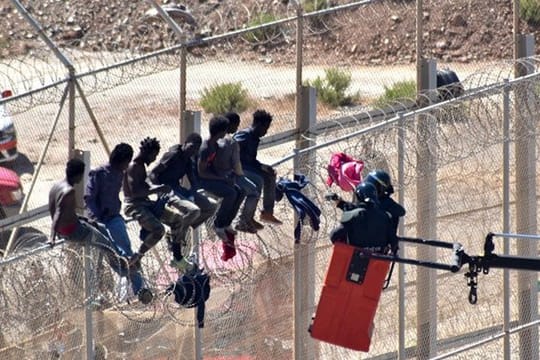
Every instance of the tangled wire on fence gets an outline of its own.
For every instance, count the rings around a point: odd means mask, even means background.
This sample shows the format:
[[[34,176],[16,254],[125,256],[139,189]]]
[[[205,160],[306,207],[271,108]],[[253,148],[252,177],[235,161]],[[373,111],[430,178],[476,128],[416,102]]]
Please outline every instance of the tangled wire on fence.
[[[94,313],[103,314],[103,323],[112,318],[125,323],[130,334],[124,334],[123,343],[142,342],[153,337],[166,325],[174,324],[182,328],[195,327],[192,315],[176,303],[165,290],[178,276],[167,264],[168,251],[161,241],[150,254],[143,259],[144,278],[156,296],[151,305],[125,301],[130,285],[101,263],[99,253],[93,252],[86,258],[92,276],[85,278],[83,253],[79,249],[64,245],[44,252],[28,254],[13,261],[0,264],[0,305],[6,310],[1,313],[3,345],[28,337],[44,337],[41,348],[29,347],[25,349],[36,354],[49,347],[57,351],[82,347],[81,326],[84,312],[91,303]],[[436,140],[428,150],[437,158],[440,170],[440,182],[461,189],[463,196],[484,196],[472,193],[479,187],[492,188],[489,177],[476,175],[474,181],[468,182],[469,174],[491,174],[490,164],[480,161],[486,153],[490,156],[493,148],[505,141],[501,126],[503,87],[495,87],[487,92],[448,102],[425,115],[426,120],[435,122],[434,133],[420,134],[417,121],[407,118],[402,122],[395,121],[384,127],[368,130],[387,118],[359,121],[354,127],[357,134],[352,137],[350,128],[343,127],[305,136],[311,143],[320,144],[343,137],[340,141],[307,154],[294,170],[289,161],[276,166],[279,176],[291,178],[295,172],[305,174],[310,182],[303,192],[322,210],[320,231],[314,231],[307,222],[302,226],[301,245],[321,249],[329,248],[328,234],[339,222],[339,211],[323,197],[327,191],[334,191],[347,200],[352,194],[326,186],[326,167],[332,153],[340,151],[364,161],[366,171],[376,168],[386,169],[394,178],[398,172],[398,141],[400,132],[404,130],[404,190],[410,193],[415,189],[417,154],[424,146],[417,138]],[[267,226],[256,235],[239,233],[237,240],[237,256],[227,262],[221,261],[221,245],[211,229],[212,219],[203,228],[200,235],[199,264],[211,275],[212,293],[207,320],[208,327],[220,333],[219,327],[249,321],[255,316],[264,316],[248,304],[272,284],[271,301],[290,301],[291,278],[290,267],[294,250],[293,230],[297,220],[293,209],[285,199],[276,204],[275,212],[285,221],[281,226]],[[479,200],[465,204],[457,201],[455,190],[438,194],[438,201],[445,206],[440,215],[454,215],[444,222],[448,228],[460,227],[459,211],[475,212],[474,203],[485,207],[497,199],[491,192]],[[536,113],[537,100],[534,91],[520,107],[523,115]],[[415,222],[414,195],[408,198],[408,221]],[[513,85],[510,92],[518,93],[535,85],[532,81]],[[138,232],[138,225],[130,222],[129,229],[133,239]],[[88,295],[84,291],[84,281],[90,281],[92,290]],[[326,257],[319,253],[317,261],[321,269]],[[194,249],[191,243],[186,243],[185,254]],[[323,275],[319,271],[315,278],[320,284]],[[516,141],[520,135],[512,132],[511,139]],[[472,190],[462,187],[466,181]],[[490,222],[488,218],[477,221]],[[404,102],[395,106],[406,106]]]

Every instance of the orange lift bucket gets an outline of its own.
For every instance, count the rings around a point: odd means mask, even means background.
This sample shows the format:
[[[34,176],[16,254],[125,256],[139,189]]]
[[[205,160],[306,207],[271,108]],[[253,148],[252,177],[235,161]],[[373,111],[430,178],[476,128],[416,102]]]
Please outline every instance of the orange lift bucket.
[[[341,243],[335,243],[333,252],[313,322],[310,327],[311,336],[319,340],[354,350],[368,352],[370,345],[373,328],[373,322],[382,290],[390,264],[389,261],[375,259],[367,257],[370,253],[365,250]]]

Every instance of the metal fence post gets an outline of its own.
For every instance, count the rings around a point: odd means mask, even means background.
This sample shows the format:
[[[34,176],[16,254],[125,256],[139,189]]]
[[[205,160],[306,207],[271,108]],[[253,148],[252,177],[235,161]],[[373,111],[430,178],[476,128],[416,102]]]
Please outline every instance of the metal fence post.
[[[303,77],[302,73],[303,69],[303,9],[300,3],[296,1],[297,10],[296,49],[296,105],[296,124],[298,129],[301,122],[301,118],[302,98],[301,94],[302,92],[302,85]]]
[[[180,143],[183,143],[188,135],[193,132],[200,133],[201,129],[201,111],[186,111],[182,115]],[[195,324],[194,329],[193,339],[194,355],[193,359],[202,360],[203,356],[202,351],[202,335],[199,327]],[[192,251],[195,255],[198,261],[200,257],[200,228],[192,229],[191,235],[192,239]],[[197,312],[196,308],[193,312],[194,316],[194,321],[197,325]]]
[[[417,135],[416,173],[417,221],[417,235],[422,238],[436,238],[437,213],[437,193],[436,132],[437,123],[435,118],[426,114],[418,115],[416,131]],[[428,359],[436,353],[437,325],[436,272],[430,269],[418,267],[416,271],[417,275],[417,346],[417,359]],[[431,97],[429,92],[436,88],[436,64],[434,60],[424,60],[422,68],[421,87]],[[426,261],[436,261],[437,252],[435,247],[418,247],[417,257]]]
[[[510,87],[508,83],[508,79],[504,79],[505,85],[503,91],[503,136],[504,140],[503,145],[503,233],[510,233],[510,140]],[[509,270],[505,269],[503,272],[503,301],[504,313],[503,317],[504,345],[504,360],[510,360],[511,354],[510,334],[509,331],[511,326],[510,321],[510,296],[511,298]],[[510,252],[510,247],[509,238],[504,237],[503,241],[504,253],[507,256]]]
[[[186,111],[186,87],[187,55],[187,35],[181,28],[161,6],[156,0],[147,0],[156,10],[157,12],[169,26],[173,32],[177,35],[182,46],[180,56],[180,93],[179,106],[181,122],[183,122]],[[196,21],[189,12],[185,12],[185,21],[196,23]]]
[[[93,318],[92,301],[94,296],[92,286],[93,278],[91,262],[90,263],[91,250],[89,244],[85,243],[83,250],[84,283],[85,324],[85,351],[87,360],[94,360],[94,349]],[[73,149],[73,157],[83,160],[85,164],[85,171],[83,179],[80,183],[75,185],[77,211],[80,215],[84,215],[84,199],[83,201],[84,190],[88,179],[88,175],[90,168],[90,151],[85,151],[77,150]]]
[[[294,307],[294,359],[298,360],[303,359],[310,359],[314,358],[314,343],[308,335],[308,329],[311,316],[309,312],[313,310],[314,304],[315,264],[314,258],[315,244],[313,241],[303,241],[300,238],[300,242],[294,245],[294,291],[293,295]],[[310,141],[301,137],[302,134],[309,133],[314,128],[316,121],[316,89],[309,87],[301,87],[301,116],[299,116],[300,122],[297,126],[299,135],[296,141],[295,156],[293,162],[294,173],[301,173],[311,169],[315,161],[315,151],[306,154],[298,154],[299,150],[312,146],[315,143],[310,135]],[[298,220],[296,213],[295,215],[295,225]]]
[[[185,139],[186,132],[184,126],[187,122],[186,116],[189,112],[186,108],[186,99],[187,89],[186,91],[187,83],[187,47],[185,43],[186,38],[185,35],[182,35],[183,45],[182,43],[180,62],[181,60],[180,69],[180,91],[179,96],[180,104],[179,102],[180,118],[180,139]],[[199,128],[200,131],[200,125]]]
[[[405,265],[399,262],[398,267],[398,303],[399,308],[398,317],[399,317],[398,324],[399,329],[398,340],[398,356],[399,360],[402,360],[406,358],[405,347],[405,340],[406,324],[405,317],[406,313],[405,304]],[[397,183],[399,187],[398,194],[398,202],[404,206],[405,196],[404,184],[405,144],[406,139],[405,124],[403,113],[398,113],[399,120],[398,121],[398,176]],[[405,234],[405,230],[404,221],[400,221],[398,231],[399,235],[404,236]],[[401,244],[400,243],[399,256],[404,257],[406,256],[405,249],[405,243]]]
[[[534,109],[536,87],[528,82],[524,84],[520,83],[515,91],[515,132],[516,136],[515,149],[516,204],[520,204],[516,208],[516,232],[523,234],[535,234],[537,230],[536,175],[536,138],[535,134],[537,115],[529,109]],[[538,319],[538,303],[537,274],[529,272],[519,271],[518,276],[518,294],[519,320],[520,324],[525,324]],[[537,327],[531,327],[519,333],[519,350],[520,358],[534,360],[539,360],[539,336]],[[519,35],[518,52],[519,58],[524,58],[535,55],[534,37],[530,35]],[[537,243],[529,240],[517,240],[517,256],[528,256],[532,254],[537,254]],[[516,68],[516,77],[527,75],[535,71],[522,60]]]

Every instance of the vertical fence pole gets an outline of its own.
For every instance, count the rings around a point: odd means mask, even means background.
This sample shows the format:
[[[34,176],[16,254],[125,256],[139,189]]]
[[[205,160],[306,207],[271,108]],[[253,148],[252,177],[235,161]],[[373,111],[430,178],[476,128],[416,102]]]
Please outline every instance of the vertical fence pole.
[[[91,250],[89,244],[85,243],[83,250],[84,284],[85,323],[85,351],[87,360],[94,360],[94,347],[93,324],[93,299],[94,295],[92,286],[94,274],[92,274],[92,268],[90,259],[91,255]],[[90,169],[90,151],[75,150],[74,148],[72,155],[76,158],[83,160],[85,164],[85,170],[83,180],[74,186],[76,197],[76,206],[78,214],[84,215],[84,201],[83,199],[84,191],[88,178],[88,173]]]
[[[505,234],[510,233],[510,88],[508,79],[504,79],[505,86],[503,90],[503,136],[504,140],[503,145],[503,231]],[[503,331],[505,332],[504,339],[504,360],[510,360],[511,349],[510,338],[510,296],[511,298],[509,270],[505,269],[503,272],[503,304],[504,308]],[[509,255],[510,249],[509,238],[505,237],[503,238],[504,255]]]
[[[200,133],[201,129],[201,112],[197,111],[185,111],[182,117],[180,142],[183,143],[188,135],[193,132]],[[199,327],[196,324],[193,329],[193,342],[194,354],[193,359],[198,360],[202,360],[203,356],[202,351],[202,335]],[[195,255],[198,262],[200,258],[200,228],[192,229],[191,235],[192,239],[192,251]],[[194,323],[197,324],[197,309],[195,308],[193,312],[194,318]],[[182,354],[179,358],[184,358],[185,354]]]
[[[399,329],[398,334],[398,356],[399,360],[403,360],[406,358],[405,347],[405,340],[406,324],[405,317],[406,313],[405,304],[405,269],[404,264],[400,263],[398,265],[398,302],[399,306],[398,317],[398,325]],[[405,125],[403,113],[398,113],[399,120],[398,121],[398,177],[397,182],[399,187],[398,196],[398,202],[404,206],[405,197],[404,184],[405,141]],[[405,234],[405,230],[404,221],[400,221],[398,231],[399,235],[404,236]],[[401,257],[406,257],[405,247],[405,243],[400,244],[399,255]]]
[[[187,80],[187,47],[185,43],[181,47],[180,80],[180,102],[179,106],[180,114],[180,139],[184,139],[187,133],[183,133],[182,130],[185,130],[182,125],[186,124],[186,115],[188,112],[186,108]],[[183,36],[184,41],[186,36]]]
[[[428,114],[418,115],[416,131],[417,135],[416,173],[417,178],[416,187],[417,207],[416,211],[417,221],[417,235],[422,238],[436,238],[437,212],[437,191],[436,134],[437,123],[435,117]],[[436,354],[437,326],[436,287],[436,272],[430,269],[418,267],[417,271],[417,358],[421,360],[430,358]],[[428,97],[419,97],[420,100],[428,100],[432,95],[432,90],[436,88],[436,65],[434,60],[425,60],[422,67],[421,87],[424,91],[428,91]],[[436,261],[437,252],[435,247],[420,246],[417,252],[418,258],[427,261]]]
[[[423,90],[422,85],[422,74],[421,69],[423,65],[423,11],[423,0],[416,0],[416,30],[415,28],[416,36],[416,84],[418,93]]]
[[[308,239],[304,241],[303,236],[299,243],[294,244],[294,292],[293,296],[294,306],[294,360],[314,359],[314,343],[309,336],[308,331],[309,323],[314,306],[315,263],[314,259],[315,245],[314,241]],[[315,152],[310,152],[299,156],[298,151],[316,144],[309,131],[315,128],[316,118],[316,89],[309,87],[301,87],[301,99],[302,109],[300,118],[301,123],[296,126],[299,131],[299,136],[296,141],[295,156],[293,162],[294,173],[302,173],[306,174],[306,171],[312,171],[315,163]],[[308,141],[300,136],[306,133],[310,139]],[[298,220],[296,213],[295,215],[295,225]]]
[[[303,67],[303,9],[300,3],[297,0],[296,4],[297,8],[296,50],[296,104],[296,121],[297,129],[301,122],[302,97],[301,98],[302,87],[303,73],[302,75]]]
[[[90,259],[91,252],[90,251],[90,247],[88,243],[86,243],[83,248],[84,281],[84,292],[85,314],[85,351],[87,360],[94,360],[93,332],[92,304],[92,292],[91,285],[92,279]]]
[[[180,102],[179,106],[181,121],[182,123],[186,110],[186,80],[187,58],[187,48],[186,44],[187,40],[187,36],[182,29],[161,6],[156,0],[147,0],[155,9],[162,18],[169,26],[173,32],[177,35],[182,46],[181,48],[180,61]],[[195,23],[196,21],[189,12],[184,12],[184,21]]]
[[[519,49],[520,25],[520,0],[513,0],[512,6],[513,5],[512,9],[513,13],[512,20],[513,18],[513,41],[514,39],[513,48],[513,53],[514,67],[515,77],[519,76],[518,74],[520,70],[517,60],[521,57]]]
[[[293,333],[294,342],[293,351],[295,360],[305,359],[306,353],[304,346],[304,336],[302,327],[303,325],[302,318],[305,314],[302,311],[302,306],[301,302],[305,295],[301,293],[303,280],[302,277],[305,273],[305,269],[302,269],[301,262],[301,257],[299,244],[294,244],[294,265],[293,316]],[[303,49],[303,9],[299,1],[295,1],[297,13],[296,40],[296,98],[295,96],[296,129],[300,131],[302,124],[302,77]],[[295,173],[299,167],[298,146],[294,149],[295,155],[293,162],[293,173]],[[294,224],[297,219],[295,214]]]
[[[514,93],[515,103],[515,167],[516,189],[516,233],[535,234],[537,230],[536,170],[536,139],[535,132],[538,115],[531,109],[535,109],[535,95],[536,89],[534,84],[527,82],[518,84]],[[526,324],[538,319],[538,306],[537,273],[521,271],[518,274],[518,290],[519,324]],[[539,339],[537,327],[531,327],[520,332],[519,339],[519,355],[521,359],[539,360]],[[534,37],[530,35],[519,35],[518,54],[520,59],[534,55]],[[529,240],[517,240],[517,256],[529,256],[537,253],[537,243]],[[516,77],[526,75],[533,72],[532,66],[528,66],[526,61],[518,62]]]
[[[75,79],[70,79],[68,87],[69,89],[68,101],[69,121],[68,147],[68,158],[72,158],[75,148],[75,102],[76,96],[75,83]]]

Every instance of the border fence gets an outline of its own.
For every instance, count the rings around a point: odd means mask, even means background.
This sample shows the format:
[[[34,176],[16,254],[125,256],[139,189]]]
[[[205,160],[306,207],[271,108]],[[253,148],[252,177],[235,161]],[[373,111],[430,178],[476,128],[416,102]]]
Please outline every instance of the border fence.
[[[332,153],[344,152],[364,161],[367,169],[384,168],[392,175],[398,199],[408,210],[400,229],[401,234],[461,243],[469,254],[483,254],[483,240],[489,231],[501,234],[495,253],[537,257],[538,209],[538,63],[530,43],[518,61],[471,65],[461,69],[465,95],[441,102],[434,84],[434,62],[426,62],[424,91],[415,99],[404,99],[378,109],[371,100],[393,81],[416,77],[414,67],[378,68],[367,83],[365,74],[353,73],[353,86],[364,100],[360,106],[334,109],[323,106],[303,80],[322,74],[322,69],[334,66],[331,59],[305,59],[302,50],[307,38],[320,36],[335,27],[346,27],[361,17],[386,16],[407,6],[397,2],[360,1],[306,12],[292,5],[238,5],[232,10],[205,13],[219,31],[234,22],[234,32],[198,38],[188,20],[176,21],[153,1],[135,1],[126,13],[132,23],[115,25],[116,48],[105,48],[99,35],[81,25],[86,34],[65,45],[52,40],[52,26],[34,2],[11,1],[14,11],[26,21],[28,39],[42,39],[47,48],[37,47],[28,55],[7,59],[0,64],[0,79],[14,88],[15,95],[0,101],[9,111],[18,130],[19,156],[12,165],[24,184],[26,194],[19,214],[0,220],[6,256],[0,261],[0,359],[86,358],[133,359],[337,359],[359,358],[372,359],[500,359],[504,358],[539,359],[538,275],[534,272],[495,270],[479,277],[477,305],[468,304],[468,288],[462,271],[456,275],[402,264],[381,297],[370,352],[361,354],[313,340],[307,331],[315,310],[331,252],[328,234],[338,224],[340,212],[323,198],[327,190],[350,196],[326,185],[326,166]],[[292,235],[298,219],[285,199],[277,203],[276,211],[285,222],[279,227],[267,226],[257,234],[239,234],[237,256],[226,264],[219,259],[220,248],[208,226],[190,235],[202,266],[211,274],[211,295],[207,303],[205,328],[197,329],[194,311],[178,306],[165,290],[177,276],[166,264],[167,247],[161,241],[143,263],[144,274],[157,299],[148,306],[132,300],[125,282],[111,273],[95,250],[63,244],[50,248],[42,245],[50,230],[46,196],[52,183],[62,178],[66,159],[80,149],[91,156],[92,166],[106,162],[110,148],[120,141],[136,145],[146,135],[158,137],[164,148],[176,144],[191,128],[206,136],[206,115],[199,104],[201,90],[227,81],[245,84],[255,102],[242,117],[242,126],[248,126],[249,111],[263,107],[275,115],[271,130],[264,140],[259,157],[275,166],[280,177],[305,174],[311,183],[304,191],[322,210],[318,232],[305,222],[299,244]],[[402,244],[399,254],[424,260],[449,261],[448,254]],[[294,46],[294,66],[270,66],[271,49],[278,48],[284,53]],[[261,58],[245,60],[224,50],[248,43],[261,49]],[[278,15],[271,24],[241,28],[260,11]],[[75,24],[57,3],[50,3],[49,11]],[[138,225],[133,222],[127,224],[135,246],[138,242]],[[145,3],[159,14],[151,19],[136,4]],[[124,37],[137,29],[141,37]]]

